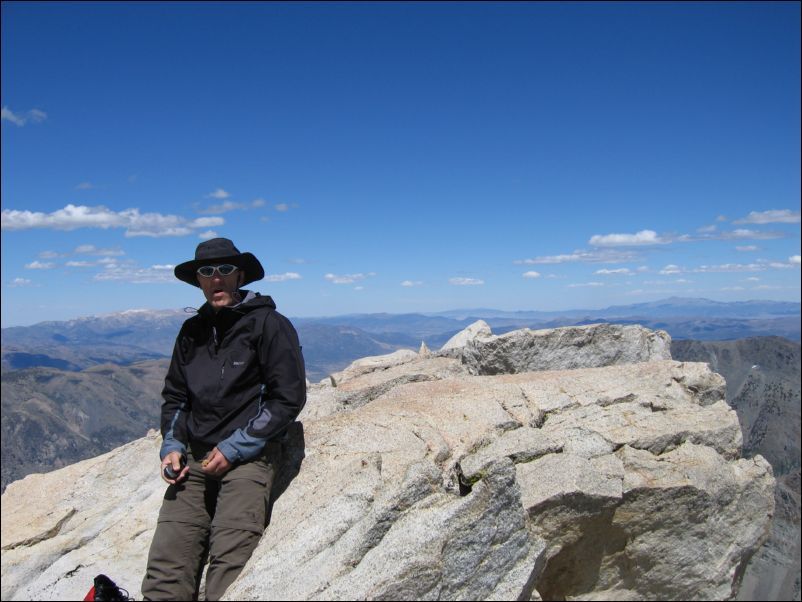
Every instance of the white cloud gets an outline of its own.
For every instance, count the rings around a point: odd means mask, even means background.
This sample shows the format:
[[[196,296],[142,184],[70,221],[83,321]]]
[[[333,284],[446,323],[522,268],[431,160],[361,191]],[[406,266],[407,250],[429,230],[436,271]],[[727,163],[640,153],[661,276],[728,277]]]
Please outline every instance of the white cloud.
[[[2,210],[2,229],[9,230],[17,230],[37,228],[49,228],[61,230],[71,230],[84,227],[96,227],[100,228],[123,227],[125,220],[122,213],[113,212],[102,206],[95,207],[79,206],[69,204],[63,208],[47,214],[40,212],[9,210]]]
[[[28,111],[28,116],[30,120],[36,123],[40,123],[47,118],[47,114],[43,111],[34,108]]]
[[[747,239],[764,240],[782,238],[786,236],[783,232],[760,231],[745,229],[737,229],[735,230],[726,232],[722,232],[718,238],[723,240],[736,239]]]
[[[91,244],[83,244],[85,245],[80,245],[74,249],[73,253],[77,255],[81,254],[85,255],[104,256],[120,256],[125,255],[125,252],[118,248],[98,248]]]
[[[751,290],[799,290],[799,286],[794,287],[790,286],[774,285],[760,285],[752,288],[754,289]]]
[[[198,218],[189,222],[187,226],[191,228],[206,228],[224,225],[225,221],[224,218],[218,217],[210,217],[206,218]]]
[[[28,286],[32,284],[31,280],[23,278],[14,278],[9,285],[10,288],[14,288]]]
[[[16,114],[10,110],[7,106],[3,106],[0,115],[0,121],[8,121],[20,127],[24,126],[29,121],[36,123],[44,121],[47,117],[46,113],[37,109],[32,109],[23,114]]]
[[[625,263],[634,261],[638,258],[637,254],[631,251],[624,251],[613,249],[602,249],[590,251],[577,250],[570,254],[564,254],[548,256],[544,256],[514,261],[515,264],[533,265],[536,264],[558,264],[574,262],[605,263]]]
[[[365,279],[370,276],[375,276],[375,273],[372,272],[367,274],[359,273],[354,274],[338,275],[329,273],[324,276],[325,279],[335,284],[351,284]]]
[[[663,269],[658,272],[663,275],[668,275],[679,274],[683,272],[682,268],[674,264],[667,264]]]
[[[631,275],[634,273],[630,269],[626,268],[620,268],[618,269],[601,269],[594,272],[595,274],[604,275]]]
[[[682,279],[682,278],[671,280],[646,280],[641,284],[651,287],[664,286],[669,286],[675,284],[688,284],[692,282],[691,280]],[[627,282],[628,285],[633,283]]]
[[[85,261],[69,261],[64,264],[68,267],[91,267],[97,264],[91,262]]]
[[[230,211],[242,209],[246,207],[244,204],[231,201],[224,201],[223,203],[212,205],[197,211],[202,214],[211,214],[224,213]]]
[[[55,267],[55,264],[51,262],[44,262],[34,261],[24,266],[27,269],[40,269],[44,270],[47,269],[51,269]]]
[[[605,286],[604,283],[600,282],[589,282],[585,283],[578,283],[566,285],[570,288],[587,287],[600,287]]]
[[[39,253],[39,258],[44,259],[53,259],[58,258],[63,256],[53,251],[44,251]]]
[[[779,269],[792,267],[788,264],[777,262],[771,262],[759,261],[754,263],[746,264],[731,263],[714,265],[703,265],[690,271],[698,273],[742,272],[763,271],[769,268],[775,268]]]
[[[198,237],[203,240],[207,240],[218,237],[218,233],[215,231],[211,230],[207,230],[198,234]]]
[[[155,213],[140,213],[137,208],[128,209],[118,212],[112,211],[104,206],[90,207],[69,204],[62,209],[49,213],[13,210],[2,210],[2,230],[21,230],[39,228],[44,228],[69,231],[81,228],[126,228],[125,237],[146,236],[150,237],[181,236],[191,234],[193,229],[226,223],[222,218],[201,218],[192,222],[180,216]]]
[[[91,182],[86,181],[88,182],[83,182],[79,184],[74,188],[77,190],[87,190],[94,189],[97,187],[91,183]]]
[[[541,277],[540,273],[536,271],[528,271],[522,274],[523,278],[533,279]]]
[[[728,218],[727,217],[723,215],[719,215],[718,217],[717,215],[716,221],[720,222],[724,222],[728,220]]]
[[[734,221],[735,224],[755,224],[778,223],[800,223],[800,212],[787,209],[781,210],[771,210],[760,212],[750,212],[748,216]]]
[[[729,264],[709,265],[703,265],[691,271],[703,273],[722,272],[758,271],[764,270],[763,266],[755,263],[749,264],[743,264],[727,263]]]
[[[709,241],[732,240],[766,240],[783,238],[787,236],[786,233],[775,231],[763,231],[741,228],[729,231],[701,233],[697,235],[683,235],[677,236],[670,240],[666,239],[667,242],[692,242]]]
[[[289,205],[285,203],[279,203],[274,206],[275,209],[280,212],[285,212],[289,210]]]
[[[800,255],[795,255],[788,258],[789,263],[790,263],[794,265],[800,265]]]
[[[364,290],[364,286],[357,286],[353,288],[355,289],[353,290],[360,291]]]
[[[198,209],[198,213],[205,214],[215,214],[224,213],[237,210],[247,210],[264,206],[266,202],[264,199],[259,198],[249,203],[244,203],[225,200],[221,203],[212,205],[202,209]]]
[[[466,286],[483,285],[484,281],[480,279],[460,277],[454,277],[449,279],[449,283],[453,285],[462,286]]]
[[[3,106],[0,115],[0,120],[5,121],[10,121],[18,126],[22,126],[26,123],[24,118],[13,113],[7,106]]]
[[[716,225],[709,225],[707,226],[701,227],[697,229],[698,232],[703,233],[711,233],[716,231],[717,227]]]
[[[737,246],[735,247],[737,251],[742,252],[749,252],[758,251],[759,247],[755,245],[745,245],[743,246]]]
[[[151,284],[178,283],[170,266],[160,265],[147,268],[139,268],[129,262],[122,265],[115,263],[108,263],[104,271],[99,273],[94,276],[94,280],[99,281],[118,281],[136,284]]]
[[[406,287],[411,287],[422,286],[423,282],[421,281],[420,281],[405,280],[401,282],[401,286]]]
[[[214,191],[206,195],[207,198],[213,198],[222,200],[231,197],[230,193],[221,188],[218,188]]]
[[[271,282],[283,282],[291,280],[298,280],[302,278],[300,274],[293,272],[287,272],[283,274],[274,274],[265,276],[264,280]]]
[[[752,276],[753,277],[748,277],[745,279],[746,281],[755,282],[759,282],[760,280],[760,278]]]
[[[671,241],[660,237],[653,230],[643,230],[633,234],[619,234],[597,235],[592,236],[588,244],[595,246],[632,246],[666,244]]]

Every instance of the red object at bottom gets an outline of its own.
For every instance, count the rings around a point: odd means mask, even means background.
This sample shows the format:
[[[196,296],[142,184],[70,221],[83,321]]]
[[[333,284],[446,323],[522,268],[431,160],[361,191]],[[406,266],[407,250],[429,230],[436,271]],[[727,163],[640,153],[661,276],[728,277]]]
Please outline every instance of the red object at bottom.
[[[95,588],[93,585],[83,600],[86,601],[94,601],[95,599]]]

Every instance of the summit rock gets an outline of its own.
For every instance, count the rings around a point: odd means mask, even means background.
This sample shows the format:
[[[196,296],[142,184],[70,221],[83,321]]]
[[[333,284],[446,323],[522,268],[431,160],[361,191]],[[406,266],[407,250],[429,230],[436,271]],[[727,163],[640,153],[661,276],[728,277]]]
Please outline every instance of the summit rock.
[[[555,351],[555,366],[537,369],[506,359],[507,371],[487,374],[459,357],[404,355],[369,360],[340,375],[338,385],[311,385],[308,404],[292,431],[274,492],[271,521],[255,553],[225,597],[232,600],[309,599],[525,599],[731,599],[736,595],[746,564],[766,537],[774,507],[772,467],[760,456],[742,459],[742,438],[737,416],[725,401],[725,381],[704,363],[678,362],[664,356],[665,335],[603,325],[595,332],[554,332],[546,339],[526,333],[502,335],[508,354],[546,356],[533,350],[547,341],[560,340],[580,358],[598,341],[606,341],[594,367],[577,366]],[[155,433],[98,457],[43,475],[31,475],[10,485],[2,498],[2,599],[80,600],[96,573],[106,573],[137,599],[164,486],[158,475],[159,434]]]

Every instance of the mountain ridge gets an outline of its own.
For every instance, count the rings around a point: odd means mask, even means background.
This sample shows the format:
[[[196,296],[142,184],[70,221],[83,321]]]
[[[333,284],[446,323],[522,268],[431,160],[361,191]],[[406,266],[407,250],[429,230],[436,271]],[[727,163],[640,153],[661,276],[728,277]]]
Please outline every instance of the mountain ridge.
[[[673,338],[709,339],[729,339],[774,335],[800,341],[800,303],[760,301],[726,303],[700,299],[672,298],[651,303],[612,307],[602,310],[571,310],[560,312],[481,310],[454,310],[438,314],[402,313],[347,314],[338,316],[293,318],[306,352],[311,378],[315,381],[357,357],[405,347],[416,349],[423,340],[431,347],[437,347],[477,319],[484,319],[499,333],[522,328],[550,328],[606,321],[618,323],[640,323],[650,328],[667,330]],[[136,309],[63,321],[47,321],[28,326],[18,326],[2,329],[2,371],[39,366],[54,366],[76,370],[103,363],[125,365],[139,361],[169,357],[180,326],[189,316],[183,309],[155,310]],[[359,338],[335,343],[336,329],[323,334],[326,328],[359,328]],[[719,314],[710,318],[711,306]],[[680,315],[696,310],[697,316]],[[343,347],[351,344],[355,347],[349,352]]]

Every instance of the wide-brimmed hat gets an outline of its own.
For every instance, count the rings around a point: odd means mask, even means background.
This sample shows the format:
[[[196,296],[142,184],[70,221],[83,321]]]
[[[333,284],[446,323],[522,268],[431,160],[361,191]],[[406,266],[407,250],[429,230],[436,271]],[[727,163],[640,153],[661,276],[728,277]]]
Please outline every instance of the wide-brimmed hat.
[[[197,268],[207,265],[233,264],[245,273],[245,279],[241,286],[264,278],[264,270],[258,259],[250,252],[242,253],[237,249],[231,240],[224,238],[214,238],[201,243],[196,247],[195,259],[180,264],[175,267],[174,273],[177,278],[196,287],[200,286],[197,279]]]

